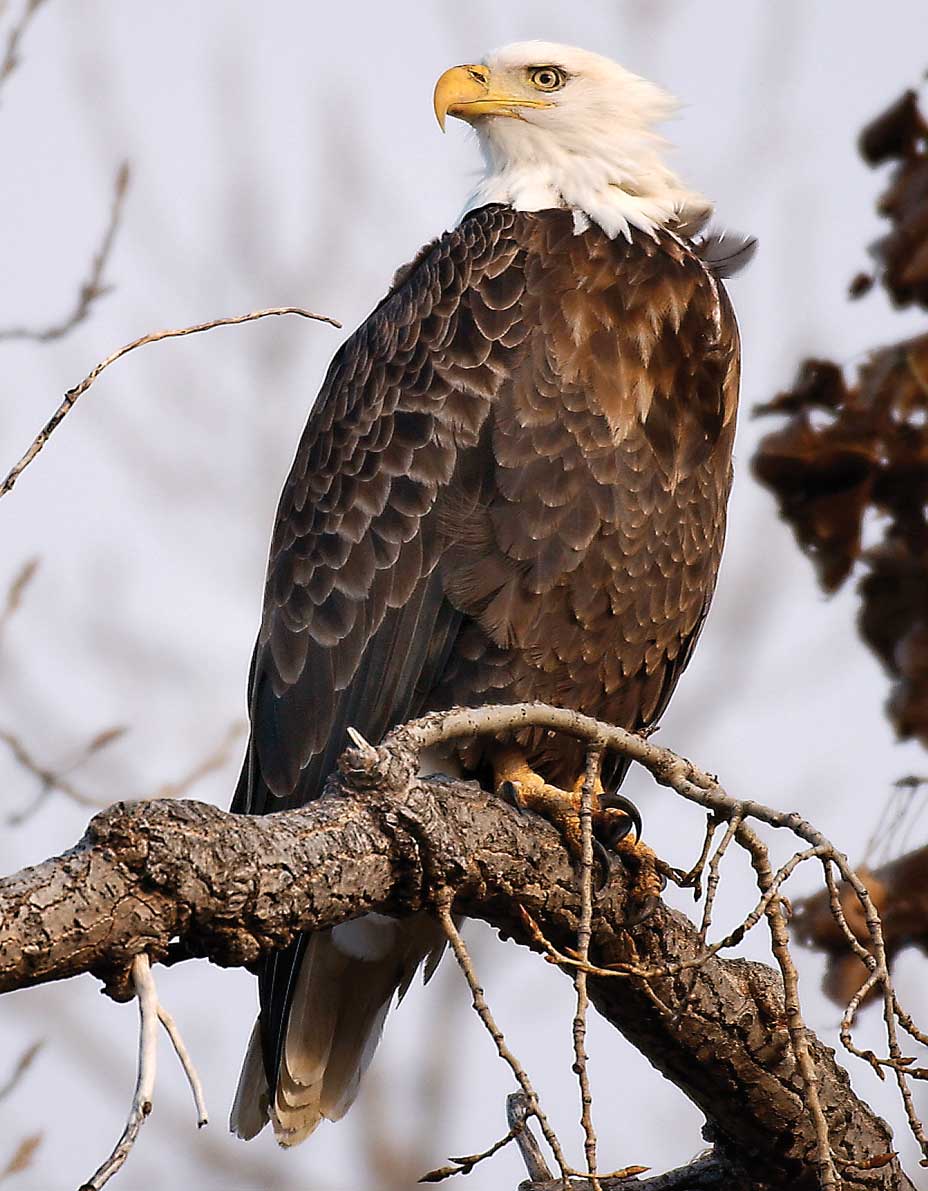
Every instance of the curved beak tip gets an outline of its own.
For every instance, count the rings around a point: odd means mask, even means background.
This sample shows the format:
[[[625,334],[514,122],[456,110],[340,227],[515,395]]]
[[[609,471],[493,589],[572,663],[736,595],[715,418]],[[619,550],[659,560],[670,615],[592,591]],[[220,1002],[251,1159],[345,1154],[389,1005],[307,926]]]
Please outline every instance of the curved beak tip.
[[[445,71],[437,81],[434,92],[433,103],[436,118],[442,131],[446,131],[446,116],[459,114],[461,104],[470,103],[485,96],[488,88],[480,68],[471,66],[456,66]]]

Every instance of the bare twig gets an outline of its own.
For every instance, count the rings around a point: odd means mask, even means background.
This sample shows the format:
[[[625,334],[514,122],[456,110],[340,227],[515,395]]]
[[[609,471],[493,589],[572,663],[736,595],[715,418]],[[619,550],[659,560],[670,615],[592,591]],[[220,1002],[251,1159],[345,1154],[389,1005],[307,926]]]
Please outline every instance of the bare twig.
[[[482,1152],[464,1157],[453,1157],[449,1160],[451,1164],[431,1171],[419,1178],[418,1183],[435,1183],[440,1182],[459,1174],[464,1175],[470,1174],[477,1165],[493,1156],[512,1142],[525,1127],[525,1121],[512,1125],[506,1134]]]
[[[580,811],[581,845],[580,872],[581,913],[577,939],[577,956],[580,964],[573,976],[577,999],[573,1022],[574,1070],[579,1081],[581,1104],[581,1124],[584,1134],[584,1144],[587,1169],[593,1191],[602,1191],[597,1172],[597,1140],[592,1117],[592,1097],[588,1072],[588,1059],[586,1051],[586,1018],[588,1009],[587,974],[584,968],[589,962],[589,948],[592,930],[593,886],[593,851],[592,812],[594,789],[601,769],[602,749],[594,745],[587,750],[585,771],[582,785]]]
[[[0,60],[0,89],[20,63],[19,51],[22,40],[28,26],[45,0],[27,0],[22,15],[17,23],[13,26],[8,35],[3,56]]]
[[[837,1191],[839,1182],[832,1155],[827,1123],[822,1108],[805,1025],[801,1013],[798,991],[798,975],[790,952],[788,932],[779,896],[774,896],[768,903],[765,910],[770,930],[772,950],[781,972],[784,991],[784,1005],[793,1054],[802,1080],[806,1107],[812,1119],[818,1147],[817,1162],[822,1189]],[[774,882],[767,849],[753,830],[743,822],[737,828],[736,839],[750,854],[761,893],[765,894],[774,887]]]
[[[110,1155],[89,1180],[81,1186],[80,1191],[99,1191],[125,1163],[135,1143],[142,1125],[152,1111],[157,1068],[157,1033],[159,1021],[164,1026],[191,1086],[198,1118],[198,1128],[206,1125],[208,1121],[201,1081],[173,1017],[160,1003],[148,955],[143,953],[133,958],[132,977],[139,1006],[140,1021],[137,1081],[126,1125],[123,1132]]]
[[[510,1049],[486,1002],[484,991],[477,978],[470,956],[456,927],[451,909],[451,893],[437,902],[436,911],[442,927],[470,989],[474,1008],[493,1040],[500,1058],[509,1066],[529,1103],[532,1115],[538,1120],[544,1136],[557,1162],[565,1188],[572,1172],[567,1163],[559,1141],[541,1107],[535,1090],[527,1074],[519,1061]]]
[[[132,976],[139,1004],[140,1023],[137,1078],[126,1126],[111,1154],[79,1191],[99,1191],[124,1164],[135,1142],[142,1125],[152,1110],[157,1064],[158,998],[148,956],[143,954],[135,957],[132,966]]]
[[[751,818],[775,828],[790,830],[814,849],[798,859],[827,856],[853,890],[863,910],[883,997],[883,1014],[892,1066],[911,1132],[928,1160],[928,1140],[916,1113],[898,1039],[897,1023],[901,1011],[892,986],[880,919],[869,890],[839,849],[796,812],[780,812],[752,800],[738,800],[726,794],[716,779],[685,759],[655,745],[650,740],[568,709],[526,703],[509,706],[454,710],[424,717],[387,735],[382,748],[395,744],[417,751],[443,742],[483,733],[512,732],[530,724],[566,733],[606,749],[613,749],[648,768],[655,780],[727,822],[737,818],[743,826]],[[764,887],[761,905],[767,917],[785,985],[795,975],[784,968],[785,953],[773,915],[786,931],[778,906],[778,892],[771,876],[771,884]],[[791,1045],[801,1048],[794,1056],[801,1070],[804,1033],[797,1027],[794,1013],[790,1033]],[[834,1178],[833,1162],[828,1170],[823,1153],[820,1157],[824,1177]],[[626,974],[646,979],[652,974],[625,966]],[[745,847],[752,832],[744,834]],[[738,939],[743,932],[736,930],[733,934]]]
[[[0,740],[8,745],[19,765],[35,777],[40,783],[39,792],[26,806],[7,815],[7,822],[14,826],[21,825],[37,811],[51,793],[58,792],[79,805],[98,809],[108,805],[111,800],[88,794],[73,784],[69,776],[86,763],[92,756],[121,738],[128,729],[124,726],[115,726],[97,733],[70,765],[53,768],[37,761],[18,737],[8,731],[0,729]],[[183,798],[204,778],[220,769],[228,762],[234,744],[244,732],[244,725],[238,720],[229,727],[215,750],[197,763],[179,780],[165,783],[149,795],[136,795],[142,797]]]
[[[273,316],[293,314],[305,318],[326,323],[337,328],[341,326],[335,319],[295,307],[282,307],[254,311],[244,315],[217,319],[183,328],[157,331],[142,336],[113,352],[102,361],[77,385],[66,393],[60,405],[36,437],[28,449],[0,484],[0,498],[11,491],[20,476],[43,448],[53,432],[82,396],[105,369],[136,348],[152,343],[212,330],[219,327],[237,325]]]
[[[539,1144],[527,1123],[532,1114],[531,1103],[523,1092],[514,1092],[507,1097],[507,1119],[511,1131],[515,1131],[515,1138],[530,1180],[550,1182],[552,1177]]]
[[[893,789],[887,804],[882,811],[863,851],[864,864],[871,870],[906,851],[910,837],[928,807],[928,779],[917,775],[908,775],[893,782]]]
[[[821,846],[796,853],[773,875],[770,883],[753,909],[736,927],[725,936],[687,959],[659,967],[642,967],[639,963],[617,962],[603,968],[581,960],[577,954],[566,954],[558,950],[544,937],[537,924],[525,908],[520,905],[519,913],[536,942],[551,962],[563,967],[580,970],[597,977],[633,978],[644,983],[673,976],[685,971],[699,969],[718,954],[741,942],[744,936],[764,918],[770,905],[780,894],[781,887],[799,865],[808,860],[822,856],[824,850]]]
[[[208,1125],[208,1116],[202,1084],[199,1075],[174,1019],[167,1009],[159,1003],[158,1008],[158,1017],[170,1039],[190,1085],[197,1114],[198,1129]]]
[[[62,338],[87,318],[95,301],[109,292],[110,287],[104,283],[103,277],[121,220],[129,178],[129,165],[124,161],[117,171],[109,215],[102,239],[92,259],[88,275],[79,288],[75,306],[71,313],[59,322],[43,328],[32,328],[24,326],[0,328],[0,341],[27,340],[43,343]]]
[[[244,735],[245,727],[243,721],[237,721],[230,725],[218,746],[208,755],[196,764],[182,777],[174,782],[164,783],[155,793],[153,797],[182,798],[189,794],[192,788],[206,777],[222,768],[228,762],[235,744]]]
[[[718,847],[709,861],[709,873],[706,886],[706,894],[700,931],[700,937],[705,943],[711,923],[715,899],[720,880],[720,865],[726,851],[736,834],[741,818],[737,815],[733,815],[729,822]]]
[[[686,872],[677,873],[672,871],[668,874],[683,888],[692,888],[695,900],[699,900],[702,894],[702,881],[704,873],[719,822],[711,813],[707,818],[707,824],[702,847],[699,856],[693,866]]]

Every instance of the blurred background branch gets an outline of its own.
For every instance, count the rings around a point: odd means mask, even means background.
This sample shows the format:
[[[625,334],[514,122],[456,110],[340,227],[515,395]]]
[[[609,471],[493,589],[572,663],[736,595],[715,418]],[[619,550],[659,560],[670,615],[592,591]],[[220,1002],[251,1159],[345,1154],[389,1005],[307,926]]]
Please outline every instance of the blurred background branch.
[[[0,64],[0,89],[4,85],[10,76],[20,64],[20,55],[21,45],[29,25],[46,0],[25,0],[21,15],[8,30],[5,41],[5,46]],[[6,0],[0,11],[0,18],[5,17]]]
[[[104,282],[104,274],[121,220],[124,202],[128,187],[129,177],[129,163],[123,163],[117,171],[108,221],[100,244],[92,259],[87,277],[80,285],[72,312],[62,320],[44,328],[14,327],[0,327],[0,341],[29,339],[39,343],[46,343],[65,336],[88,317],[94,302],[109,292],[110,287]]]

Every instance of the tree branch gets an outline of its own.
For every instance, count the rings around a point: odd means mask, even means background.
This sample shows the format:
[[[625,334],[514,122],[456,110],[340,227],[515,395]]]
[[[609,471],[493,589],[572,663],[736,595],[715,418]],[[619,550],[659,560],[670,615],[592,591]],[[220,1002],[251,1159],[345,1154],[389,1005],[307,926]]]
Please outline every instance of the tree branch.
[[[557,832],[543,820],[519,814],[472,783],[417,779],[409,741],[449,732],[447,715],[395,733],[379,750],[366,745],[346,752],[325,797],[301,809],[262,817],[236,816],[196,802],[158,801],[116,805],[97,815],[73,850],[0,881],[0,992],[91,971],[117,1000],[132,997],[131,961],[144,951],[156,962],[204,956],[221,965],[247,965],[304,929],[323,929],[369,911],[408,915],[454,893],[454,911],[482,919],[523,945],[540,949],[523,910],[555,949],[574,947],[583,907],[579,883]],[[589,995],[595,1007],[703,1110],[719,1159],[746,1171],[744,1187],[816,1187],[817,1140],[792,1051],[780,977],[764,965],[709,955],[695,966],[680,967],[705,951],[698,931],[683,915],[663,906],[636,926],[625,921],[626,879],[620,866],[596,903],[590,943],[591,965],[630,964],[659,974],[646,981],[630,975],[589,976]],[[833,1156],[846,1188],[910,1188],[897,1164],[888,1127],[854,1095],[832,1052],[805,1032]],[[656,749],[639,740],[635,751]],[[655,750],[666,769],[667,751]]]

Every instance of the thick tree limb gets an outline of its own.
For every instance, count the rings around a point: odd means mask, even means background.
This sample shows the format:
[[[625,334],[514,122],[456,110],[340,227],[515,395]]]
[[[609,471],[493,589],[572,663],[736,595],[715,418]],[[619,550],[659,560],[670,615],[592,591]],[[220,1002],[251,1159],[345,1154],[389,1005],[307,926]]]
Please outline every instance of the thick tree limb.
[[[451,888],[456,911],[483,919],[524,945],[538,947],[518,907],[524,907],[556,948],[573,947],[582,909],[579,885],[558,835],[546,822],[518,813],[470,783],[414,779],[408,763],[379,749],[347,753],[331,794],[306,808],[260,818],[235,816],[195,802],[159,801],[115,805],[93,818],[83,839],[69,852],[0,881],[0,992],[92,971],[118,1000],[131,997],[131,959],[144,950],[156,961],[200,955],[224,965],[248,965],[269,948],[284,946],[299,929],[324,928],[371,910],[403,915],[420,909]],[[816,1142],[789,1041],[779,975],[763,965],[712,956],[699,966],[644,983],[635,978],[589,978],[593,1005],[708,1115],[708,1133],[720,1157],[746,1171],[744,1186],[814,1188]],[[831,1051],[807,1035],[831,1144],[845,1187],[909,1188],[894,1157],[870,1170],[866,1164],[892,1152],[891,1131],[852,1092]],[[662,906],[642,924],[625,928],[626,880],[620,868],[595,907],[590,953],[594,965],[624,962],[659,969],[702,953],[699,932],[684,916]]]

